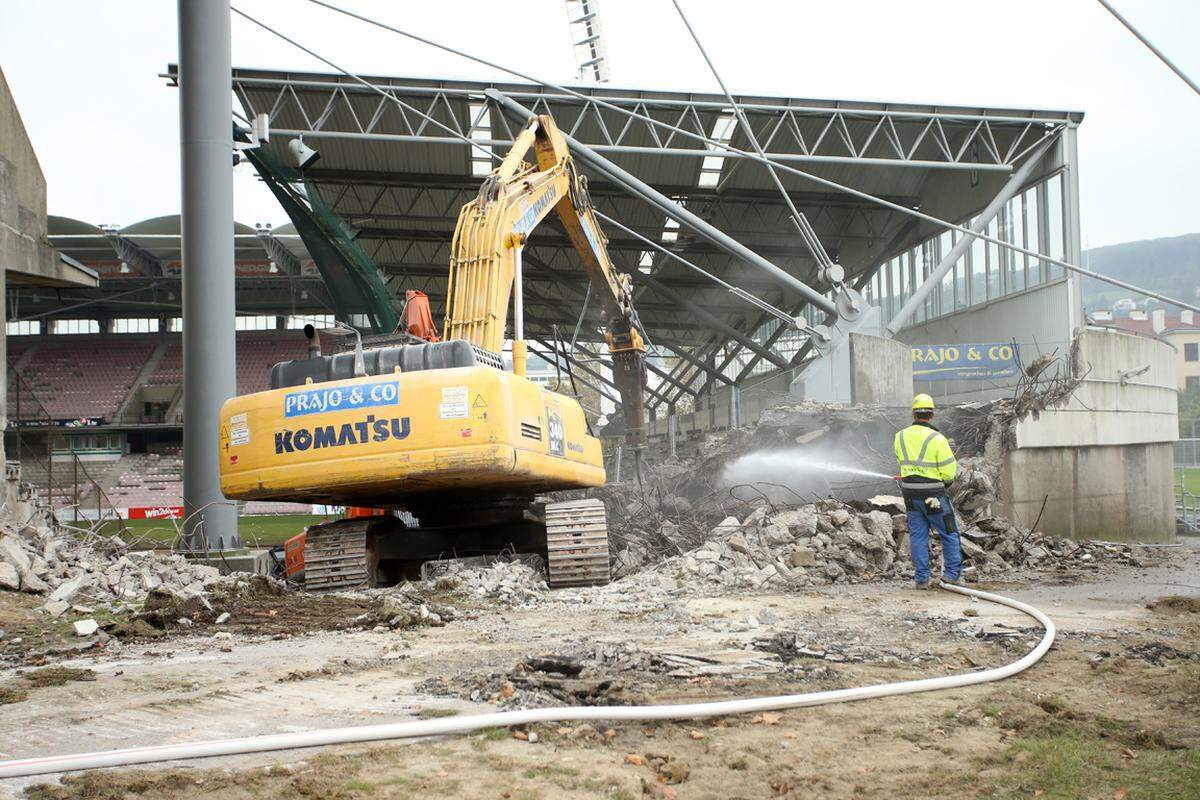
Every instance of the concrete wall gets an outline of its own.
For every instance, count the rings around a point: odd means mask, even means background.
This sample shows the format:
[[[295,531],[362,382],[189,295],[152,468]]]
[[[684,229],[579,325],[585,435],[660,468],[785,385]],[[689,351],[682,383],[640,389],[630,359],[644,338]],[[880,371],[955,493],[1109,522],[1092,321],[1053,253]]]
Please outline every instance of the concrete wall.
[[[880,405],[892,407],[903,407],[910,404],[913,393],[912,362],[908,345],[904,342],[851,332],[850,337],[851,403],[862,405]]]
[[[1039,529],[1073,537],[1167,542],[1174,538],[1173,446],[1178,430],[1174,349],[1162,341],[1106,329],[1091,328],[1080,331],[1075,369],[1086,377],[1064,404],[1017,423],[1014,433],[1015,447],[1008,453],[1001,475],[999,512],[1023,526],[1032,526],[1045,502]]]
[[[53,272],[56,258],[53,250],[44,244],[46,229],[46,183],[35,154],[27,136],[13,98],[2,73],[0,73],[0,264],[5,270],[37,274]]]
[[[1023,527],[1031,527],[1041,511],[1039,530],[1076,538],[1139,541],[1173,541],[1175,530],[1172,445],[1167,443],[1137,445],[1022,449],[1010,452],[1000,478],[1009,501],[1000,504],[998,511]]]
[[[1017,342],[1023,362],[1027,364],[1039,356],[1056,350],[1063,355],[1069,350],[1072,328],[1067,311],[1070,289],[1066,279],[1002,298],[902,330],[896,335],[897,339],[911,345],[923,344]],[[988,381],[914,381],[917,390],[926,392],[947,403],[986,401],[1010,395],[1017,378]]]

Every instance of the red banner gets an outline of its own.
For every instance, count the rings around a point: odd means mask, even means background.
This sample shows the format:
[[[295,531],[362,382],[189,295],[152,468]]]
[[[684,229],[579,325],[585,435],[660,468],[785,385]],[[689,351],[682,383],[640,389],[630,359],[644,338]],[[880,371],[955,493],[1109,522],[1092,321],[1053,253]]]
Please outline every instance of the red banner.
[[[144,507],[129,507],[127,510],[127,519],[182,519],[184,516],[184,506],[146,506]]]

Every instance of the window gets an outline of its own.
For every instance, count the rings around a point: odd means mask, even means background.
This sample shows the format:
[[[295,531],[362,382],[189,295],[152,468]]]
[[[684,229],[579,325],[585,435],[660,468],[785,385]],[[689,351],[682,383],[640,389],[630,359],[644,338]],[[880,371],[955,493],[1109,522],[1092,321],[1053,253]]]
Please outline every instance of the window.
[[[1007,225],[1006,241],[1018,246],[1024,247],[1024,212],[1021,197],[1018,195],[1010,200],[1006,209]],[[1006,291],[1010,293],[1022,290],[1026,287],[1024,259],[1024,254],[1007,249],[1006,254],[1007,274],[1007,284]]]
[[[335,323],[335,318],[333,314],[315,314],[311,315],[299,315],[287,316],[285,324],[285,328],[291,330],[303,329],[306,324],[311,324],[318,329],[332,327]]]
[[[1047,238],[1045,252],[1052,257],[1061,260],[1065,260],[1065,250],[1063,226],[1063,203],[1062,198],[1063,184],[1061,175],[1055,175],[1044,184],[1046,193],[1046,214]],[[1053,264],[1046,264],[1046,280],[1052,280],[1062,276],[1062,268]]]
[[[183,321],[181,317],[173,317],[168,320],[168,331],[178,333],[183,331]]]
[[[53,334],[95,334],[100,332],[99,321],[92,319],[62,319],[53,321],[51,330]]]
[[[986,269],[987,265],[984,240],[976,237],[972,239],[970,252],[971,258],[971,282],[970,305],[976,305],[987,301]]]
[[[122,334],[127,333],[151,333],[158,332],[159,328],[159,320],[156,318],[116,318],[111,321],[110,332]]]
[[[241,316],[235,317],[235,330],[241,331],[264,330],[274,330],[276,327],[276,317],[273,315],[255,315],[251,316]],[[303,322],[299,327],[303,328]]]
[[[471,124],[469,136],[472,140],[482,142],[492,140],[492,133],[490,119],[490,112],[486,102],[470,102],[469,109]],[[472,145],[469,149],[473,176],[478,177],[488,176],[492,169],[492,160],[487,149]]]
[[[1025,224],[1027,248],[1040,253],[1045,252],[1043,239],[1040,232],[1039,191],[1037,187],[1024,192]],[[1042,282],[1041,261],[1031,256],[1027,256],[1027,285],[1034,286]]]
[[[7,322],[6,329],[7,335],[11,336],[30,335],[39,335],[41,332],[41,325],[40,321],[34,320],[20,320]]]
[[[710,188],[715,187],[719,184],[722,169],[725,159],[723,155],[708,155],[703,158],[697,185],[702,188]],[[710,138],[715,141],[725,144],[732,138],[736,125],[736,119],[727,112],[727,115],[719,116],[715,121]],[[709,145],[707,150],[711,153],[721,153],[725,151],[713,145]]]
[[[935,319],[962,309],[996,300],[1062,277],[1062,270],[1033,255],[1027,255],[975,237],[952,269],[932,289],[923,305],[914,312],[912,323]],[[1015,246],[1060,259],[1064,257],[1063,177],[1055,175],[1010,199],[984,228],[984,234]],[[943,231],[880,265],[865,292],[870,302],[879,307],[885,320],[892,320],[905,302],[949,253],[961,234],[951,231]],[[976,217],[958,221],[961,226],[969,227],[980,220]]]
[[[661,240],[665,243],[674,242],[678,240],[678,230],[680,226],[679,222],[671,218],[667,218],[664,223],[664,229],[661,235]]]
[[[1200,360],[1200,343],[1184,343],[1184,359],[1188,362],[1195,362]]]

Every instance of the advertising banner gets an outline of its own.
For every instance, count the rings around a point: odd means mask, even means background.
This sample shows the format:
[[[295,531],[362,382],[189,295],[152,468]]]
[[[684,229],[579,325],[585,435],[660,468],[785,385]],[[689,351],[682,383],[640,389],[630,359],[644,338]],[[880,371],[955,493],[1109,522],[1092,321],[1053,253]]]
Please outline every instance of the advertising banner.
[[[1014,343],[983,343],[979,344],[928,344],[911,346],[914,380],[933,381],[956,380],[987,380],[1014,377],[1020,374],[1019,350]]]

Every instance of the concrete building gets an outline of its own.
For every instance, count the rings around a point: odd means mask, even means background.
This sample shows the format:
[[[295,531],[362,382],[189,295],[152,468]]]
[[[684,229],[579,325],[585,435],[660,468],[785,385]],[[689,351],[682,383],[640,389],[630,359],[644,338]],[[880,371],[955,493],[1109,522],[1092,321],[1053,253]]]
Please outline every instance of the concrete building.
[[[1173,487],[1173,444],[1178,437],[1178,413],[1174,348],[1165,342],[1108,328],[1090,327],[1078,332],[1071,368],[1082,381],[1063,402],[1017,423],[1002,464],[999,511],[1018,524],[1073,537],[1146,541],[1171,541],[1175,533],[1175,501]]]
[[[58,254],[47,242],[46,182],[6,80],[0,71],[0,297],[4,297],[9,287],[93,287],[98,285],[98,274],[73,259]],[[7,303],[0,303],[0,358],[7,360],[5,343]],[[6,382],[0,385],[0,430],[7,425]],[[0,458],[4,445],[0,442]]]

